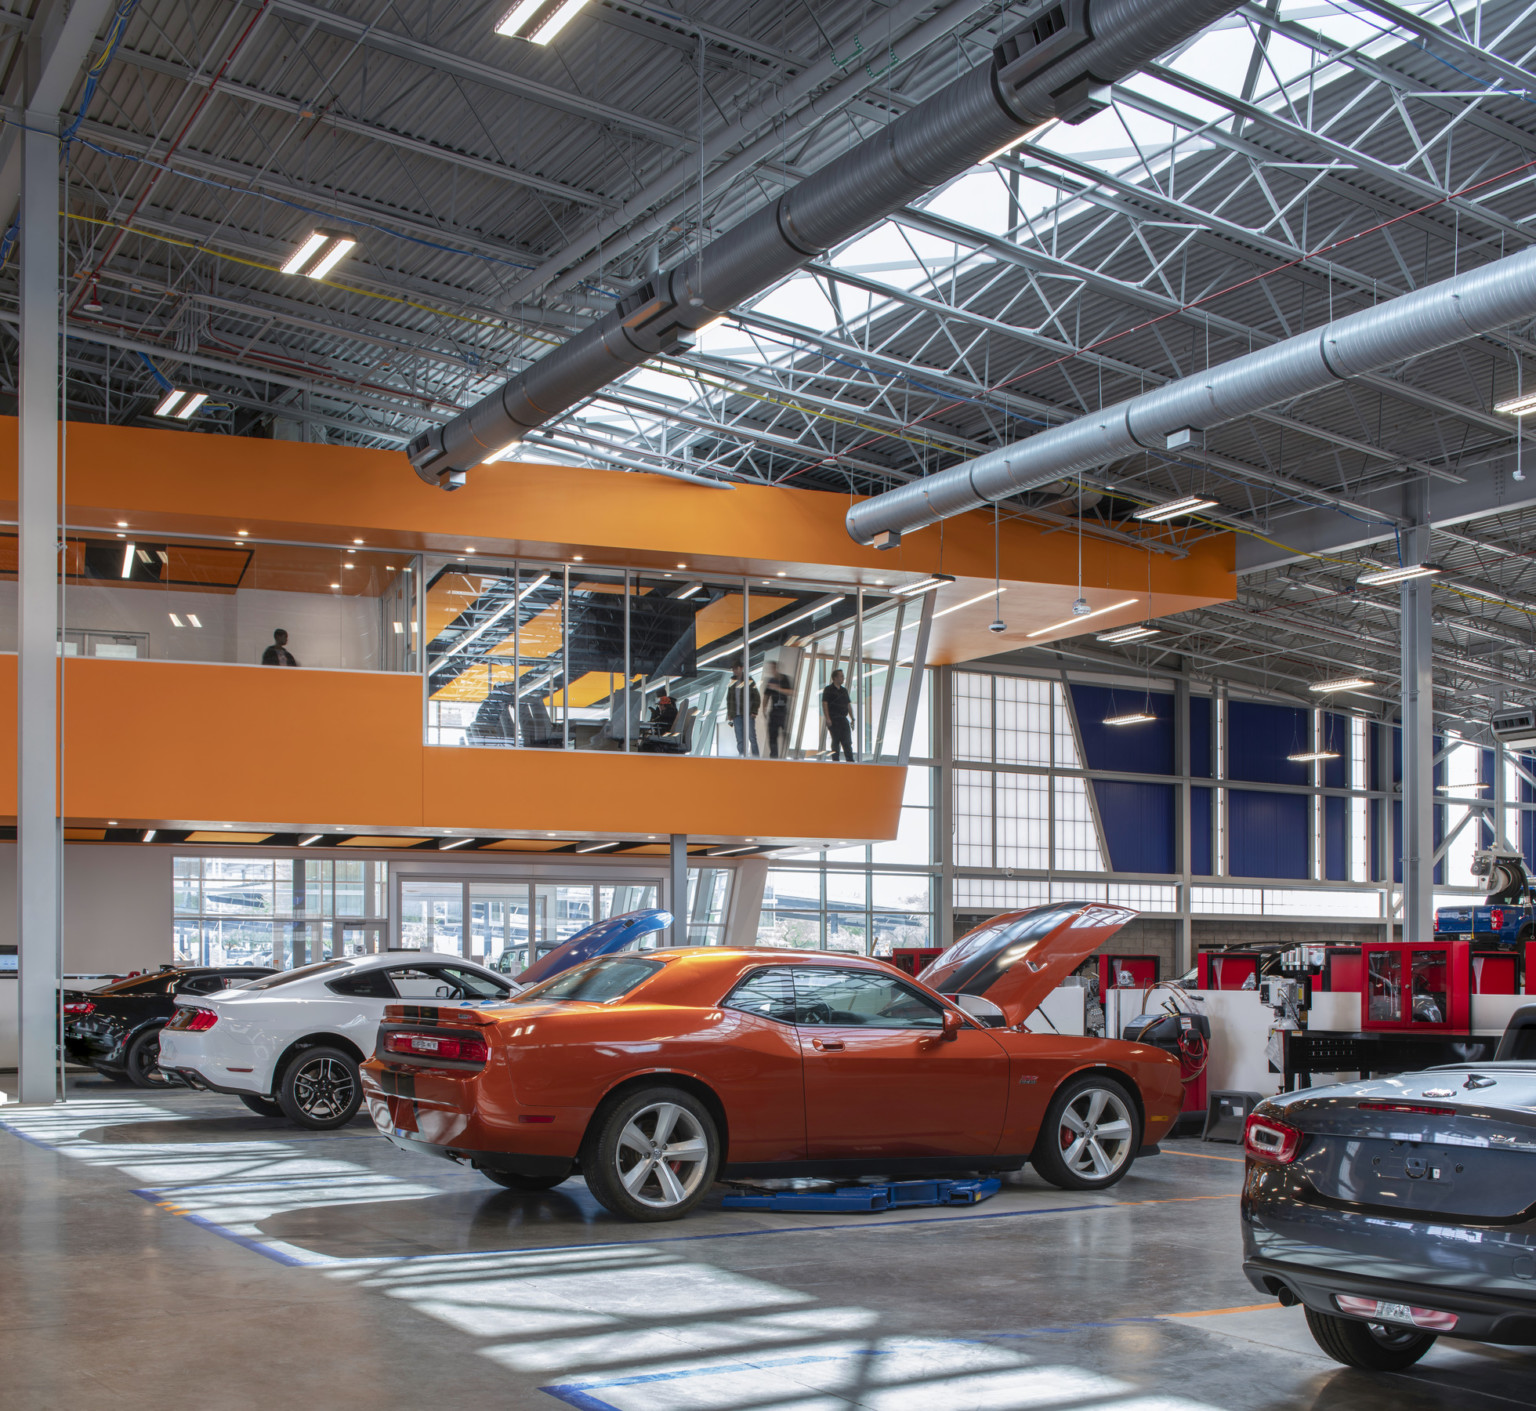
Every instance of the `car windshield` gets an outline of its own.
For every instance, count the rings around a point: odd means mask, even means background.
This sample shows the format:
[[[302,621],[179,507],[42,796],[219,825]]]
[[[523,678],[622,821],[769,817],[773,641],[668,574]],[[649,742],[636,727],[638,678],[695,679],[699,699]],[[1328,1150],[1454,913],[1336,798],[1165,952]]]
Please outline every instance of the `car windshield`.
[[[596,959],[562,974],[515,997],[511,1003],[521,1003],[530,1001],[573,1000],[601,1003],[614,1001],[627,995],[650,976],[663,968],[663,962],[645,959],[631,954]]]
[[[348,962],[343,960],[334,960],[309,965],[286,971],[240,986],[240,988],[257,989],[266,989],[284,985],[321,974],[348,968]]]

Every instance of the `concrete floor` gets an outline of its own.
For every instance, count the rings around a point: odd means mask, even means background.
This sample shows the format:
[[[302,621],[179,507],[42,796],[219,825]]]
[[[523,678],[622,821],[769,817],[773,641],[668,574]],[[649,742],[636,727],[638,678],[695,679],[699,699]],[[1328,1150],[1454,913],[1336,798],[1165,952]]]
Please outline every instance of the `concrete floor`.
[[[1341,1368],[1318,1354],[1298,1312],[1262,1302],[1241,1275],[1235,1205],[1243,1167],[1232,1148],[1179,1141],[1103,1196],[1066,1195],[1025,1172],[981,1208],[847,1217],[735,1214],[713,1200],[685,1222],[641,1228],[606,1216],[577,1180],[539,1197],[504,1192],[473,1173],[393,1150],[363,1121],[330,1135],[252,1116],[234,1100],[182,1091],[143,1092],[90,1078],[76,1078],[62,1108],[0,1107],[0,1396],[6,1411],[45,1411],[106,1403],[120,1411],[482,1407],[599,1411],[1003,1411],[1182,1411],[1293,1408],[1410,1411],[1532,1405],[1536,1354],[1442,1342],[1409,1375],[1372,1377]]]

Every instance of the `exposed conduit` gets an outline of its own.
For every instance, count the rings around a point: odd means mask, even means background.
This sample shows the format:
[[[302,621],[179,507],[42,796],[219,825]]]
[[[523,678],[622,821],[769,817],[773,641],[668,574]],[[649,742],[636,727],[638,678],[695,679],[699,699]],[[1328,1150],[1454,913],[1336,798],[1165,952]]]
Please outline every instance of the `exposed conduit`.
[[[690,348],[697,330],[890,213],[951,179],[1050,118],[1079,123],[1107,105],[1107,89],[1235,7],[1234,0],[1056,0],[998,46],[991,60],[934,95],[728,231],[690,259],[625,297],[612,311],[451,421],[421,433],[407,449],[419,477],[448,489],[464,483],[468,469],[568,410],[649,358]]]
[[[864,501],[848,511],[848,534],[858,543],[894,547],[903,535],[947,518],[1139,452],[1176,450],[1185,431],[1198,433],[1357,376],[1536,316],[1536,249],[1531,249],[1346,317],[1024,439]]]

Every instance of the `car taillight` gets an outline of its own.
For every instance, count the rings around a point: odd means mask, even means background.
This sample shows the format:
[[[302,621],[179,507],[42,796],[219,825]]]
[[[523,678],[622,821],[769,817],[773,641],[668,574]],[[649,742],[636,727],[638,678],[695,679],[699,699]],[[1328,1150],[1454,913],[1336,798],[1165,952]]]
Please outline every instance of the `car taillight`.
[[[1457,1109],[1449,1107],[1378,1101],[1357,1103],[1357,1109],[1362,1110],[1423,1115],[1456,1115]]]
[[[182,1006],[165,1026],[167,1030],[194,1032],[204,1032],[215,1026],[219,1017],[216,1011],[200,1007]]]
[[[384,1047],[387,1052],[465,1062],[485,1062],[488,1057],[488,1047],[484,1041],[477,1038],[415,1032],[395,1032],[385,1036]]]
[[[1504,911],[1500,908],[1494,908],[1490,913],[1490,920],[1492,928],[1496,930],[1502,930],[1504,926]]]
[[[65,1001],[62,1007],[64,1013],[78,1015],[89,1014],[95,1011],[95,1003],[88,1001]]]
[[[1247,1118],[1244,1135],[1244,1148],[1247,1155],[1261,1161],[1273,1164],[1289,1164],[1296,1158],[1301,1136],[1300,1131],[1274,1118],[1255,1113]]]
[[[1460,1317],[1452,1313],[1378,1300],[1370,1297],[1347,1295],[1335,1295],[1334,1302],[1341,1312],[1352,1316],[1401,1324],[1406,1323],[1419,1328],[1439,1332],[1449,1332],[1457,1326]]]

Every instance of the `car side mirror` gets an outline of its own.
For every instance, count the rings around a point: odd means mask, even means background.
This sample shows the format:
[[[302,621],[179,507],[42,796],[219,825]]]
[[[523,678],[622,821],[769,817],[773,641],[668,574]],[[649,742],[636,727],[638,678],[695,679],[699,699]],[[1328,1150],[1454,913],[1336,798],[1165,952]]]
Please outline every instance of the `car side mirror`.
[[[964,1024],[964,1019],[958,1011],[946,1008],[943,1013],[942,1041],[955,1041]]]

